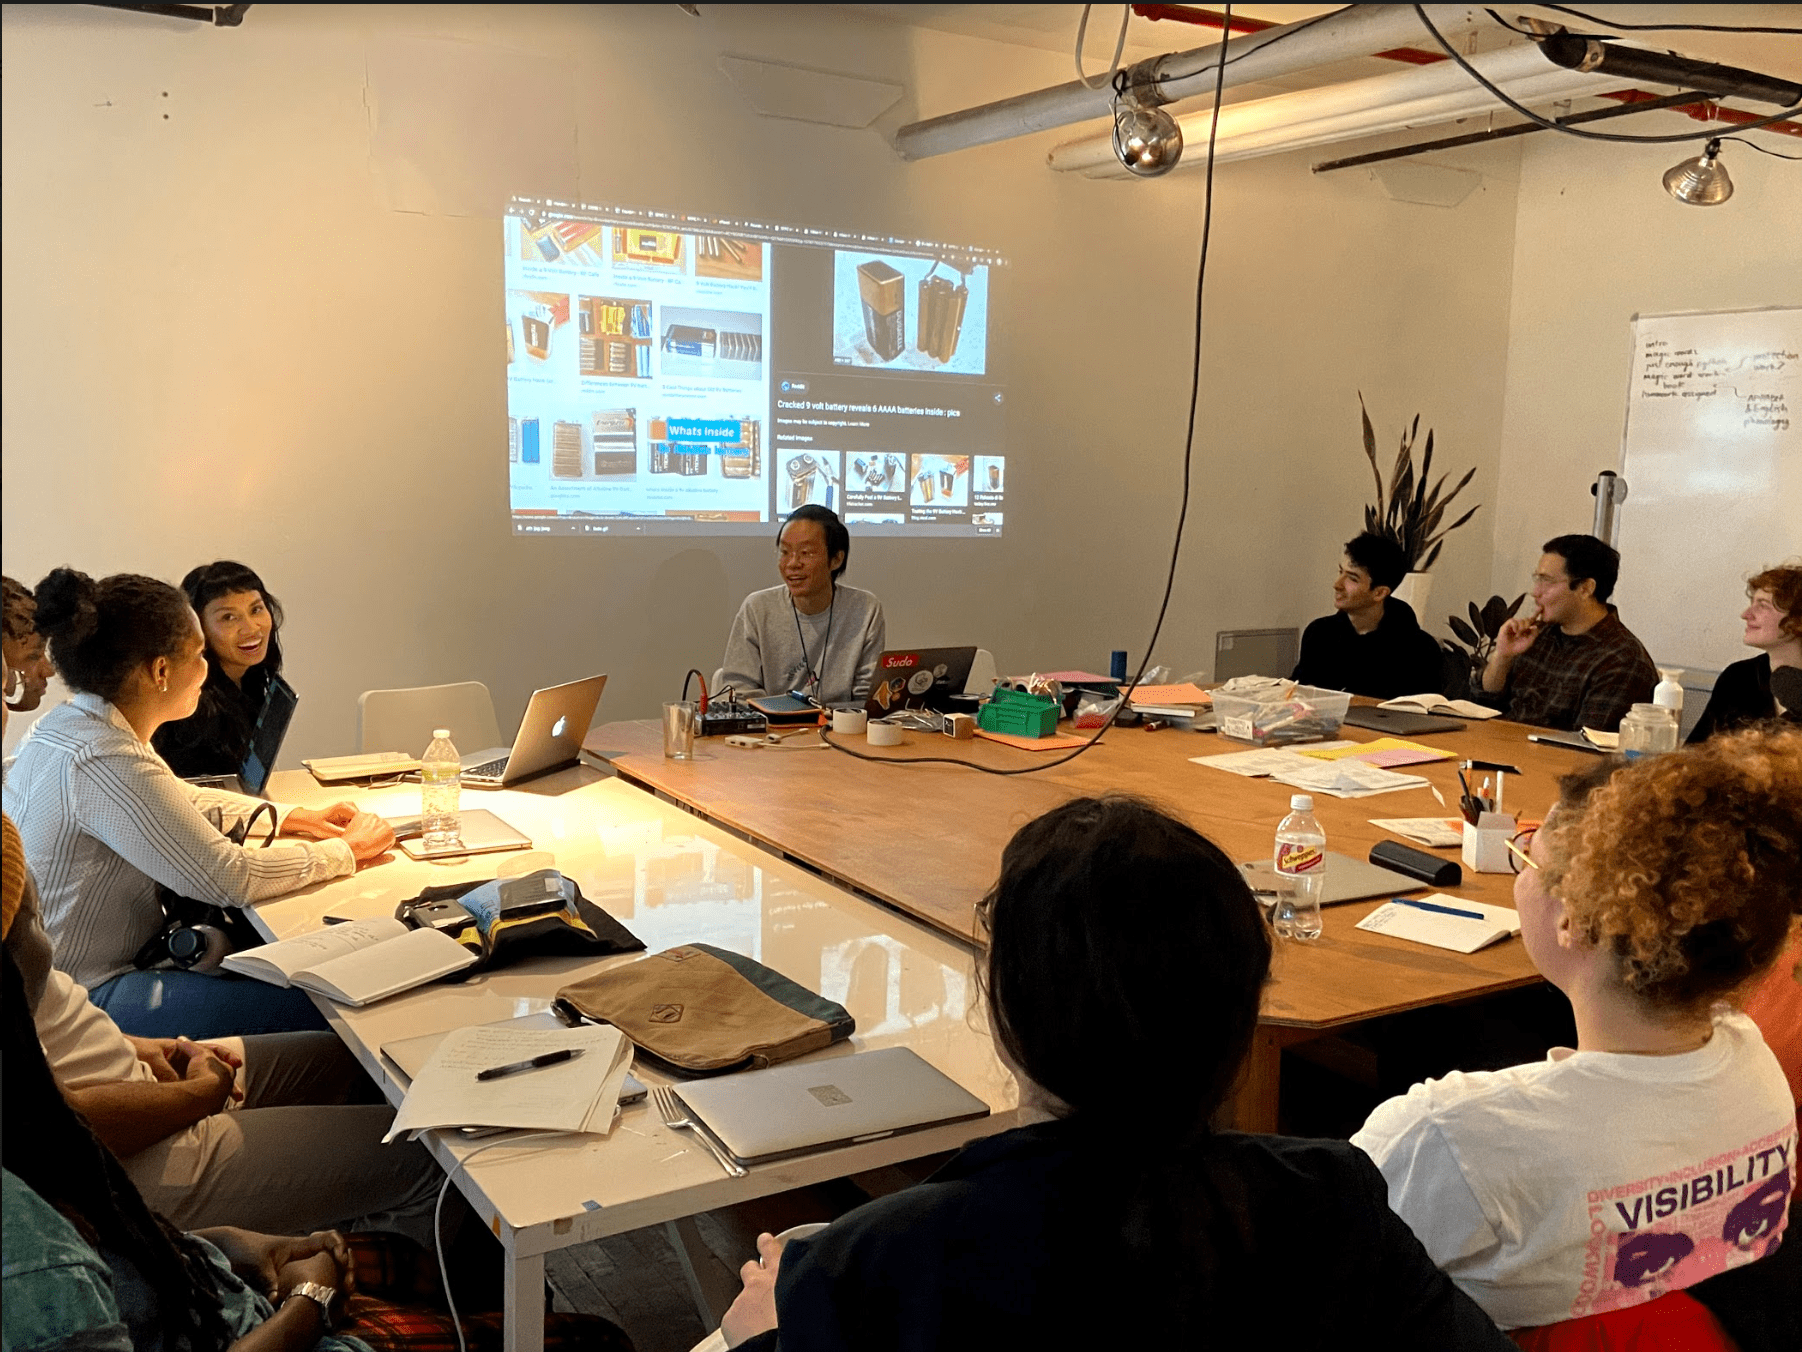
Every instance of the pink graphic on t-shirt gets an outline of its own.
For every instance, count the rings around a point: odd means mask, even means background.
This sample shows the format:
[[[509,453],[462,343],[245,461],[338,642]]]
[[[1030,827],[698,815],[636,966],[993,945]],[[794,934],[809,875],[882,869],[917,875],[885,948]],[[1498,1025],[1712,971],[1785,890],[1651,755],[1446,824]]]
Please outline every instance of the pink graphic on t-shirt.
[[[1631,1183],[1588,1192],[1589,1236],[1580,1291],[1569,1312],[1573,1318],[1643,1303],[1771,1253],[1781,1244],[1793,1182],[1796,1133],[1791,1127],[1689,1167]]]

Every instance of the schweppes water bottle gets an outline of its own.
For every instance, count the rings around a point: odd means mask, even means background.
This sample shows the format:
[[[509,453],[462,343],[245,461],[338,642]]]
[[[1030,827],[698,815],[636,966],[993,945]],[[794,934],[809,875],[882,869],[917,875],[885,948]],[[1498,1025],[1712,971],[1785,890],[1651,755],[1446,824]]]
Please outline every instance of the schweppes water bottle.
[[[1277,934],[1299,940],[1316,940],[1322,933],[1321,901],[1324,885],[1326,862],[1326,836],[1314,815],[1312,795],[1298,794],[1291,796],[1291,811],[1281,822],[1276,830],[1273,859],[1278,895],[1270,917]]]

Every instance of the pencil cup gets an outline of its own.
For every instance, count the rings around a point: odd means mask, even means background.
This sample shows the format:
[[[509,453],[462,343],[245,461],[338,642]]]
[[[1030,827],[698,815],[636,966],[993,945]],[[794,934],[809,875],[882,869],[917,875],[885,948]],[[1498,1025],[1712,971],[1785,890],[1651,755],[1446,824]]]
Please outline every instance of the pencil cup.
[[[835,709],[832,714],[832,731],[841,735],[864,735],[867,725],[867,715],[864,709]]]
[[[692,701],[665,703],[663,725],[663,750],[666,758],[678,760],[692,760],[694,756],[694,740],[698,706]]]
[[[1462,857],[1465,867],[1479,873],[1514,873],[1508,846],[1517,829],[1515,818],[1509,814],[1483,811],[1475,824],[1468,822],[1463,823]]]

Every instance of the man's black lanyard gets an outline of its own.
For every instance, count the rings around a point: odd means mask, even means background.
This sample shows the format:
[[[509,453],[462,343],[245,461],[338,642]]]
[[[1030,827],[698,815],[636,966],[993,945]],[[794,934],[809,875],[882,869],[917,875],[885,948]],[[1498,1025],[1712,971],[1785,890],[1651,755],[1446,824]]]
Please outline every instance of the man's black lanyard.
[[[818,699],[823,678],[823,667],[828,652],[836,598],[836,584],[834,584],[831,603],[829,602],[827,626],[819,656],[819,666],[822,670],[816,670],[809,661],[804,634],[800,625],[798,609],[791,594],[791,612],[794,617],[798,640],[803,654],[803,689],[811,686],[814,699]]]

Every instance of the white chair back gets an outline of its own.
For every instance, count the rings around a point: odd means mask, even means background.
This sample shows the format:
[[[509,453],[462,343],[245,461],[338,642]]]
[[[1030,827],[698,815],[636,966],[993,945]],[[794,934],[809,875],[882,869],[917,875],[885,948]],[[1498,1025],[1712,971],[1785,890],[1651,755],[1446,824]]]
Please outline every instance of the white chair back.
[[[364,691],[359,698],[359,749],[363,752],[393,751],[418,756],[424,753],[436,728],[448,728],[459,752],[465,754],[506,745],[499,729],[490,692],[484,683],[472,681],[424,687]]]

